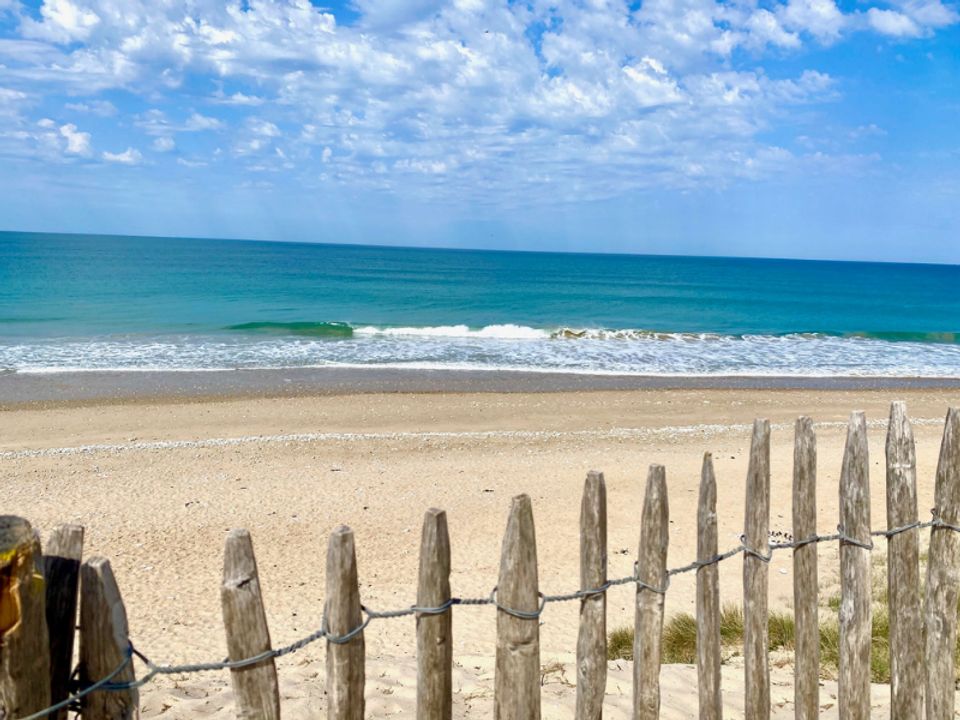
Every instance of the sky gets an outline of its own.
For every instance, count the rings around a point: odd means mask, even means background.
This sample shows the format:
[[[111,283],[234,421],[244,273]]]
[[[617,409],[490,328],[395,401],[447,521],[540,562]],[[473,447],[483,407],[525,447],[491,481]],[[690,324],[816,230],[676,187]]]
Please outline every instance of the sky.
[[[511,2],[504,0],[350,0],[334,4],[295,0],[0,0],[0,229],[541,250],[729,255],[960,263],[960,7],[941,0],[691,0]]]

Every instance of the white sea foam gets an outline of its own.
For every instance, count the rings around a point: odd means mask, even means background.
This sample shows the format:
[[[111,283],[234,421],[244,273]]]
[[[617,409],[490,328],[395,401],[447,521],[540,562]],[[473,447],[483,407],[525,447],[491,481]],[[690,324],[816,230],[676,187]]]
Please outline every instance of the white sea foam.
[[[425,327],[392,327],[382,328],[371,326],[361,327],[353,330],[354,335],[363,336],[427,337],[442,338],[479,338],[528,340],[545,339],[550,337],[550,331],[512,324],[491,325],[478,329],[472,329],[465,325],[460,325]]]

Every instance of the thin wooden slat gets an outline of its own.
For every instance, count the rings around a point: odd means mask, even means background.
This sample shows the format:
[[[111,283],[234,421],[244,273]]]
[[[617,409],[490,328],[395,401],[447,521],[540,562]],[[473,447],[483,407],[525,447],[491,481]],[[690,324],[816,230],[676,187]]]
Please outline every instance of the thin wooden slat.
[[[329,540],[326,567],[326,601],[325,614],[328,632],[335,636],[343,636],[358,627],[362,621],[353,530],[342,525],[332,532]],[[328,641],[326,657],[328,720],[360,720],[364,717],[365,651],[364,633],[362,631],[347,642],[340,644]]]
[[[60,525],[52,531],[47,541],[44,557],[44,571],[46,586],[46,617],[49,636],[51,687],[51,703],[56,704],[69,696],[69,683],[72,670],[74,640],[76,631],[80,565],[82,558],[84,528],[78,525]],[[69,711],[65,707],[52,716],[50,720],[66,720]]]
[[[745,552],[743,559],[744,658],[745,678],[745,720],[767,720],[770,716],[770,686],[768,648],[768,565],[760,558]],[[750,550],[765,556],[769,553],[770,461],[770,426],[767,420],[759,419],[754,422],[746,487],[745,522],[744,542]]]
[[[229,659],[234,661],[253,657],[271,649],[271,642],[251,537],[248,531],[236,528],[228,534],[225,544],[221,604]],[[241,720],[278,720],[280,716],[279,689],[275,661],[271,658],[254,665],[230,670],[231,680],[235,697],[236,715]]]
[[[955,687],[954,653],[956,648],[958,585],[960,578],[960,539],[953,529],[933,527],[931,531],[927,571],[925,611],[926,647],[926,716],[928,720],[945,720],[954,716]],[[935,516],[944,522],[955,526],[960,524],[960,409],[952,408],[947,415],[937,471],[935,494]]]
[[[497,613],[497,641],[494,697],[496,720],[540,720],[540,676],[539,619],[520,618],[499,609]],[[503,542],[497,592],[498,603],[503,607],[524,612],[535,612],[539,605],[538,574],[535,532],[531,501],[528,495],[523,494],[513,498]]]
[[[418,669],[417,692],[417,717],[421,720],[450,720],[452,712],[452,609],[438,615],[417,614],[417,657]],[[450,546],[446,512],[432,508],[425,513],[421,539],[417,602],[418,607],[432,608],[439,607],[450,600]]]
[[[0,516],[0,717],[14,718],[33,713],[48,707],[51,699],[49,642],[45,614],[45,588],[39,539],[27,519],[14,516]]]
[[[818,608],[818,543],[812,543],[793,549],[795,638],[795,720],[814,720],[819,715],[819,631]],[[798,542],[817,536],[816,479],[816,439],[812,420],[808,417],[801,417],[796,420],[795,431],[793,485],[793,537]]]
[[[602,716],[602,707],[606,686],[607,662],[606,610],[606,592],[581,599],[577,652],[577,685],[576,720],[599,720]],[[591,471],[586,478],[582,497],[580,521],[580,589],[585,590],[601,587],[607,580],[607,509],[605,480],[602,473]]]
[[[913,529],[889,537],[887,549],[890,660],[891,672],[891,717],[904,720],[920,720],[923,713],[924,678],[923,673],[923,626],[920,593],[919,547],[919,529]],[[887,525],[889,529],[905,527],[918,521],[915,441],[904,403],[895,401],[891,406],[886,443],[886,479]]]
[[[87,686],[106,677],[115,670],[127,655],[129,644],[129,635],[126,611],[109,561],[102,557],[93,557],[81,565],[80,638],[80,681],[82,686]],[[86,720],[134,720],[139,717],[139,695],[136,689],[121,691],[101,691],[88,694],[82,700],[82,717]],[[129,682],[135,679],[134,666],[129,662],[111,681],[117,683]]]
[[[851,720],[869,720],[870,710],[871,588],[871,563],[870,550],[847,540],[840,540],[841,601],[839,613],[840,631],[840,644],[838,701],[840,717]],[[870,544],[870,511],[869,464],[865,414],[856,411],[850,418],[840,482],[840,528],[847,537],[859,543]]]
[[[659,717],[661,649],[664,609],[664,594],[656,591],[666,589],[666,565],[669,535],[669,513],[665,469],[662,465],[651,465],[649,469],[643,507],[637,571],[638,580],[650,588],[637,584],[634,647],[634,720],[654,720]]]
[[[701,720],[722,720],[720,611],[719,570],[717,563],[698,568],[696,586],[697,660],[699,701],[699,716]],[[700,563],[711,561],[718,554],[718,536],[716,506],[717,495],[715,474],[711,453],[705,453],[703,460],[699,492],[697,523],[698,529],[697,558]]]

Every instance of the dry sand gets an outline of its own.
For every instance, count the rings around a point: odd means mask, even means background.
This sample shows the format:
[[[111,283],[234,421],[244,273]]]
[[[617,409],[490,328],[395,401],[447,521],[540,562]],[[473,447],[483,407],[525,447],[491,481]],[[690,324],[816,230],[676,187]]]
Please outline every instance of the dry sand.
[[[590,468],[604,471],[608,486],[610,576],[630,575],[636,551],[643,484],[649,463],[666,465],[672,518],[668,565],[683,565],[695,556],[696,496],[702,453],[713,451],[719,484],[720,549],[736,546],[743,521],[749,423],[759,415],[773,422],[771,530],[789,531],[793,419],[807,413],[819,424],[819,529],[830,533],[837,525],[837,485],[847,416],[852,409],[866,409],[870,424],[873,527],[885,526],[883,443],[889,401],[907,399],[918,442],[919,504],[923,518],[932,505],[934,473],[946,407],[960,404],[960,391],[695,390],[479,394],[377,394],[12,409],[0,412],[0,496],[3,512],[24,515],[45,534],[57,522],[76,522],[86,526],[87,553],[110,557],[126,602],[133,641],[156,663],[218,660],[226,653],[218,604],[223,542],[229,528],[248,527],[253,536],[274,644],[286,644],[319,627],[322,610],[326,536],[342,522],[356,531],[362,601],[376,610],[406,606],[414,601],[420,526],[424,510],[432,506],[447,509],[451,534],[454,595],[487,595],[496,581],[501,537],[511,496],[525,492],[534,500],[541,588],[549,594],[577,589],[579,500],[585,474]],[[366,634],[368,716],[411,715],[415,704],[414,624],[411,619],[373,622]],[[485,606],[454,611],[455,718],[491,715],[495,613]],[[232,717],[229,676],[221,672],[158,680],[141,691],[144,718]],[[549,605],[541,629],[545,719],[572,717],[577,605]],[[278,662],[286,718],[324,717],[324,649],[322,641]],[[663,718],[696,717],[696,671],[690,666],[668,666],[663,669]],[[608,717],[628,717],[630,663],[610,663]],[[788,608],[792,594],[790,555],[780,552],[771,564],[770,605]],[[609,627],[632,624],[632,589],[623,586],[609,592]],[[773,670],[775,717],[793,717],[789,666]],[[694,608],[693,575],[676,577],[668,594],[667,615]],[[734,659],[724,669],[725,701],[733,718],[742,712],[742,671]],[[721,600],[739,602],[741,565],[737,557],[721,565]],[[837,548],[823,545],[820,552],[824,592],[835,592]],[[835,684],[825,682],[821,697],[826,717],[835,716]],[[877,717],[883,716],[887,688],[876,686]]]

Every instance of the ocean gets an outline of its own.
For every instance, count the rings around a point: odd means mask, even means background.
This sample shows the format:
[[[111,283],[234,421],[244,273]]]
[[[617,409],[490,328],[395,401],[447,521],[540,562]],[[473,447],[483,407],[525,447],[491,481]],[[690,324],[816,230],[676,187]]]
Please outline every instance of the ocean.
[[[452,250],[241,241],[40,234],[0,232],[0,373],[48,373],[93,370],[232,370],[242,368],[366,367],[679,376],[960,377],[960,266],[685,257]]]

